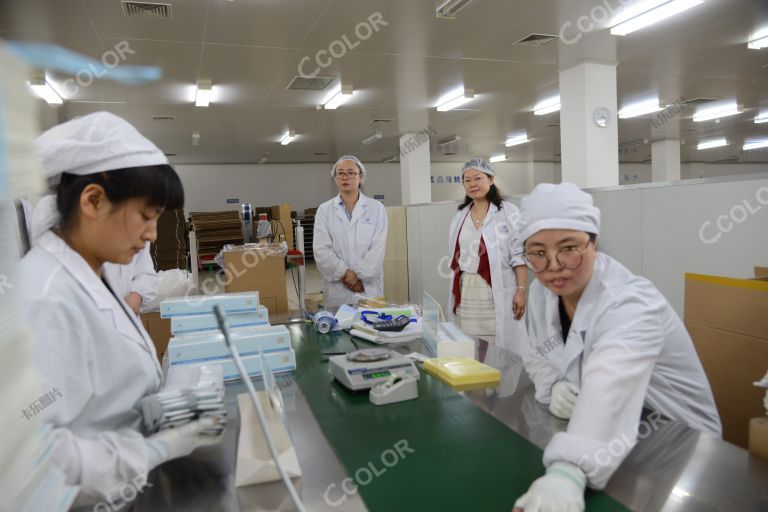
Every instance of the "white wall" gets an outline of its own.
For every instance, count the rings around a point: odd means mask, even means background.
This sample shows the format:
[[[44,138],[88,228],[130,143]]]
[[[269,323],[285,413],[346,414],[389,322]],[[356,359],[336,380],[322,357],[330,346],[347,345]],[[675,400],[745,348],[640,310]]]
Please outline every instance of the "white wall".
[[[185,211],[216,211],[240,208],[236,205],[227,204],[226,200],[230,198],[260,206],[288,203],[300,214],[307,208],[316,207],[337,193],[330,175],[331,164],[208,164],[204,165],[190,164],[180,164],[175,167],[183,181],[186,197]],[[365,166],[369,175],[363,189],[367,196],[384,195],[383,204],[387,206],[396,206],[401,204],[399,164],[370,164]]]
[[[695,163],[681,163],[681,180],[725,176],[729,176],[763,172],[768,171],[768,164],[735,163],[731,164]],[[631,163],[620,164],[620,168],[619,185],[627,185],[643,183],[648,183],[652,181],[651,172],[651,164]]]

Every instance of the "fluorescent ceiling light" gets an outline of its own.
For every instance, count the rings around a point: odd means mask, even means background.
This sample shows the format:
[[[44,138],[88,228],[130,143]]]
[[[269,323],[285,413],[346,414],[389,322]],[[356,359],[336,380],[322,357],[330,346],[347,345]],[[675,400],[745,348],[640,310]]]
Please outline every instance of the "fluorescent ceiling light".
[[[398,161],[396,156],[391,156],[383,159],[382,158],[382,163],[390,163]]]
[[[768,111],[762,111],[755,118],[753,123],[760,124],[768,122]]]
[[[524,133],[513,135],[508,137],[505,143],[505,146],[509,147],[518,145],[526,143],[530,141],[527,136],[527,132],[522,132]]]
[[[448,111],[456,108],[474,99],[475,93],[473,89],[463,89],[463,88],[443,97],[437,107],[436,106],[437,111]]]
[[[753,49],[760,49],[768,47],[768,29],[763,29],[753,35],[751,40],[748,41],[748,48]]]
[[[192,134],[192,145],[195,146],[199,146],[200,134],[198,131],[194,131]]]
[[[340,85],[334,91],[329,98],[324,104],[324,108],[328,110],[332,110],[337,108],[345,103],[352,98],[354,91],[352,85]]]
[[[760,140],[753,140],[745,142],[742,149],[745,151],[751,150],[768,147],[768,139],[764,139]]]
[[[627,105],[619,111],[619,118],[627,119],[660,111],[664,109],[659,105],[658,97],[652,99],[646,100]]]
[[[63,100],[59,94],[55,91],[47,81],[45,77],[35,77],[30,80],[29,84],[34,94],[46,101],[50,105],[59,105],[63,104]]]
[[[489,162],[494,163],[496,163],[504,161],[507,159],[505,154],[499,154],[497,155],[492,156],[489,158]]]
[[[558,111],[559,111],[561,107],[560,100],[560,95],[544,100],[536,104],[534,108],[534,115],[543,115]]]
[[[473,2],[475,0],[445,0],[440,2],[436,10],[436,16],[439,18],[454,18],[463,9]]]
[[[368,145],[373,143],[379,140],[383,139],[383,134],[380,132],[376,132],[375,134],[367,138],[362,141],[363,145]]]
[[[207,107],[209,106],[212,90],[212,85],[210,80],[198,80],[196,93],[195,104],[198,107]]]
[[[693,122],[699,122],[711,120],[738,114],[741,112],[735,100],[724,100],[726,101],[721,101],[697,108],[696,112],[693,118]]]
[[[696,149],[701,150],[714,148],[726,146],[729,144],[725,138],[720,139],[715,139],[707,141],[701,142],[698,145]]]
[[[282,137],[281,141],[281,145],[287,145],[291,143],[296,137],[295,131],[294,130],[290,130]]]
[[[625,10],[616,18],[611,23],[611,34],[623,36],[657,23],[685,11],[702,3],[705,0],[647,0]]]

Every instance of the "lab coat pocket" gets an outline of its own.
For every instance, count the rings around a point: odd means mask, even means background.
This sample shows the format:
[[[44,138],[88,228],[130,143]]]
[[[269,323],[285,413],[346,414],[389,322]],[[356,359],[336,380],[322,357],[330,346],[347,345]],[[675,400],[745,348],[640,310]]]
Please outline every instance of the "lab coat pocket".
[[[359,223],[356,228],[356,245],[361,254],[369,250],[372,244],[374,234],[375,230],[375,226],[371,223],[369,224]]]

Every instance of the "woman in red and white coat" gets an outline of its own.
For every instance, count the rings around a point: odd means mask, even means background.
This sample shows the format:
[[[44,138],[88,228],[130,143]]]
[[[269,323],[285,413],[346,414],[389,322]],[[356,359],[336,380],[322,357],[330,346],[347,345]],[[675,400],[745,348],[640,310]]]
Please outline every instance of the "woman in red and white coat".
[[[485,159],[475,158],[465,163],[462,169],[462,180],[466,195],[451,223],[449,234],[449,253],[451,272],[448,318],[456,321],[461,329],[476,340],[476,355],[479,361],[485,361],[489,345],[494,345],[520,356],[527,340],[525,324],[522,320],[526,306],[526,288],[527,272],[520,245],[518,227],[519,211],[516,206],[504,200],[495,184],[495,171]]]

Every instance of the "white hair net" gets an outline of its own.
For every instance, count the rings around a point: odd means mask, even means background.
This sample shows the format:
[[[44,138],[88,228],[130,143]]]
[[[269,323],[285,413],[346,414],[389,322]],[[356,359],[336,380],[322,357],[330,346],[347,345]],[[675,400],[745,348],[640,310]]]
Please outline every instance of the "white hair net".
[[[473,158],[466,162],[463,166],[461,172],[462,178],[466,171],[471,169],[475,169],[486,174],[491,176],[495,176],[496,172],[495,171],[488,161],[482,158]]]
[[[526,240],[541,230],[550,229],[562,229],[582,231],[598,235],[600,228],[600,210],[594,206],[593,199],[591,195],[583,191],[574,184],[565,182],[558,184],[543,183],[536,186],[529,196],[522,198],[520,227],[521,239]]]
[[[96,112],[53,127],[42,134],[35,140],[35,152],[41,162],[44,176],[55,183],[60,175],[65,172],[76,175],[86,175],[100,172],[126,168],[168,164],[166,156],[153,143],[143,136],[128,121],[108,112]]]
[[[334,179],[335,177],[336,168],[340,162],[347,160],[354,162],[358,167],[360,171],[361,175],[361,183],[364,183],[366,178],[367,172],[363,163],[356,157],[352,155],[345,155],[340,157],[333,166],[331,171],[331,175]]]

